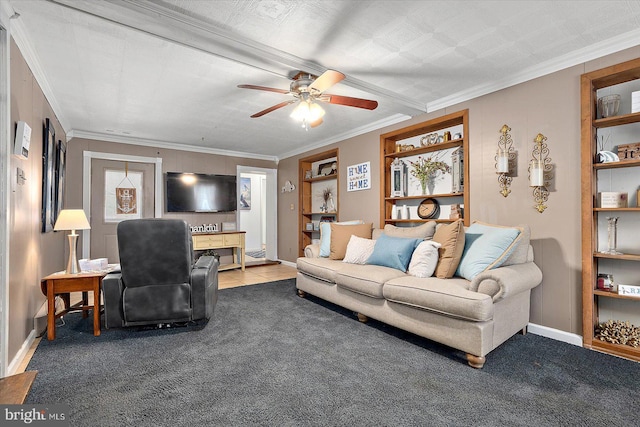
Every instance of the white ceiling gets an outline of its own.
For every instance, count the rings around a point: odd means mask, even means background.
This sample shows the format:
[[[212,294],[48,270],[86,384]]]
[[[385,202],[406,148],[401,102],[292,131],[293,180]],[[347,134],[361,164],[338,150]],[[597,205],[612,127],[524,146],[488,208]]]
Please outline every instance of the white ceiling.
[[[260,158],[282,158],[453,104],[613,52],[640,44],[640,1],[352,1],[306,0],[170,0],[160,1],[12,0],[3,4],[19,14],[12,21],[12,33],[68,135],[124,142],[216,152],[222,151]],[[250,115],[288,99],[288,95],[236,88],[241,83],[288,89],[291,76],[299,70],[319,74],[328,69],[337,69],[348,76],[329,93],[378,100],[379,106],[375,111],[325,104],[324,125],[305,131],[289,117],[292,105],[253,120]]]

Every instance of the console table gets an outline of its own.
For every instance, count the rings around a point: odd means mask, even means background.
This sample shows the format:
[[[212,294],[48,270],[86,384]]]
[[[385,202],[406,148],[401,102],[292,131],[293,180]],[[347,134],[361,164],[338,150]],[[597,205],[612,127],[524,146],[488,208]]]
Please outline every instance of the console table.
[[[233,251],[233,262],[230,264],[220,265],[218,269],[220,271],[238,268],[240,267],[242,271],[245,271],[245,231],[235,231],[231,232],[221,232],[202,234],[192,234],[194,250],[221,249],[230,247]]]

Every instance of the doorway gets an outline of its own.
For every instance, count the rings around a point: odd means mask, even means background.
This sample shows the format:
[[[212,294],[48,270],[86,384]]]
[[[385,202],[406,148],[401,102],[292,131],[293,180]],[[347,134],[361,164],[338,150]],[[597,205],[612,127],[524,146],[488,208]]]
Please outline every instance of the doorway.
[[[140,163],[153,165],[153,211],[148,217],[162,218],[162,205],[163,201],[162,184],[162,158],[147,157],[88,151],[83,151],[83,169],[82,186],[83,190],[82,201],[82,205],[83,209],[89,218],[93,218],[92,203],[92,185],[93,163],[94,159],[110,160],[120,162],[128,162],[130,168],[134,164]],[[83,230],[82,235],[82,258],[91,258],[90,254],[92,230]],[[102,211],[97,213],[97,215],[103,215]]]
[[[246,231],[245,241],[246,255],[261,260],[277,260],[277,170],[273,169],[237,166],[238,200],[238,207],[237,216],[238,230]]]

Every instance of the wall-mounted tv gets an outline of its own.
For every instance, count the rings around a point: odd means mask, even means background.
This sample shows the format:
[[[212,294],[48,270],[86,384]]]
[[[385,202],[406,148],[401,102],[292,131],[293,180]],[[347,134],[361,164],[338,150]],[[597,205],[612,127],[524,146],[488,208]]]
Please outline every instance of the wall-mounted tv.
[[[166,191],[165,196],[167,212],[228,212],[237,210],[236,189],[236,176],[172,172],[166,172]]]

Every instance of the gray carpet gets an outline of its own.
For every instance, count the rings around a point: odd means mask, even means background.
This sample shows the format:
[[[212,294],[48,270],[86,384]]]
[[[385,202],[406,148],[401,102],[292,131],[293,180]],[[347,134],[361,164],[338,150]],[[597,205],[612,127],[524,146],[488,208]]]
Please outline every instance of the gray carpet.
[[[266,255],[265,250],[260,250],[258,251],[249,251],[244,254],[248,256],[249,256],[253,258],[265,258]]]
[[[373,321],[362,325],[349,312],[315,298],[301,299],[295,295],[295,280],[221,290],[214,318],[210,322],[180,328],[156,330],[149,329],[103,330],[101,337],[92,336],[92,321],[76,315],[65,316],[66,325],[58,328],[56,341],[42,341],[27,368],[40,371],[26,402],[48,404],[67,403],[72,426],[209,426],[246,425],[283,426],[422,426],[426,425],[521,426],[638,426],[637,411],[640,404],[640,364],[530,334],[516,336],[488,355],[484,370],[468,368],[462,353]]]

